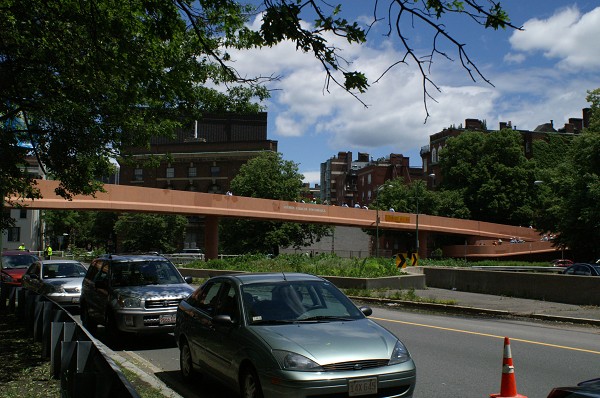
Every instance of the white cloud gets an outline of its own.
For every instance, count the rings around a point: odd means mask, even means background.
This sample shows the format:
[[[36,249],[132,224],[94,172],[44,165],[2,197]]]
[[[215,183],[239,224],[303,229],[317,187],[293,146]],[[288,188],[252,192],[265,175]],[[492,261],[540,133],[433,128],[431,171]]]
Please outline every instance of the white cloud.
[[[497,128],[499,121],[510,121],[520,129],[533,129],[538,125],[553,120],[558,129],[571,117],[581,117],[581,110],[585,105],[586,90],[599,87],[600,47],[592,40],[600,36],[600,7],[582,15],[576,8],[562,8],[545,20],[531,19],[524,24],[525,32],[515,32],[509,40],[514,50],[503,59],[488,59],[477,66],[495,86],[470,81],[458,62],[452,63],[437,59],[431,78],[441,87],[439,94],[432,86],[427,88],[436,99],[427,101],[430,116],[425,124],[422,76],[414,65],[398,64],[378,82],[373,83],[386,69],[403,55],[395,50],[390,41],[384,40],[367,45],[349,45],[337,37],[327,37],[352,64],[349,68],[364,71],[372,84],[369,90],[358,97],[370,107],[365,108],[361,103],[332,83],[325,92],[325,74],[320,63],[311,55],[298,52],[292,43],[282,43],[271,48],[232,53],[238,72],[248,75],[281,75],[280,80],[270,83],[273,96],[267,103],[270,117],[269,138],[280,141],[279,149],[299,165],[307,183],[319,182],[319,164],[340,151],[365,152],[376,158],[395,152],[411,157],[411,166],[419,165],[418,149],[428,144],[430,135],[452,125],[459,125],[469,118],[485,119],[489,128]],[[545,55],[534,58],[535,53]]]
[[[509,41],[515,49],[532,55],[537,52],[542,52],[545,57],[558,60],[558,66],[565,70],[576,69],[594,69],[600,67],[600,42],[598,38],[600,34],[600,7],[582,15],[576,7],[569,7],[557,11],[549,19],[531,19],[523,25],[524,31],[515,31]]]
[[[519,53],[509,53],[504,56],[504,61],[508,63],[516,64],[520,64],[524,62],[526,58],[525,54]]]
[[[309,183],[312,188],[315,184],[321,183],[320,182],[320,171],[309,171],[305,172],[301,172],[304,176],[304,180],[302,180],[306,183]]]

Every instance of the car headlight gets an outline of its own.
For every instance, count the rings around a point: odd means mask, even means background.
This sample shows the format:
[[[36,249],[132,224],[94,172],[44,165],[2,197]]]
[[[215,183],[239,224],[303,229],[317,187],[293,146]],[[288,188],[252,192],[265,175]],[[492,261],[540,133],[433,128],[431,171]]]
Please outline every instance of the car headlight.
[[[320,365],[308,358],[302,355],[292,352],[280,350],[274,350],[273,353],[275,357],[280,365],[282,369],[286,370],[303,371],[321,371],[323,370]]]
[[[117,298],[117,302],[120,307],[125,308],[141,308],[141,298],[137,297],[132,297],[120,295]]]
[[[10,275],[6,274],[3,274],[1,275],[3,282],[14,282],[15,280]]]
[[[410,359],[410,355],[408,351],[404,345],[398,340],[396,343],[394,348],[389,362],[388,365],[393,365],[405,362],[409,360]]]

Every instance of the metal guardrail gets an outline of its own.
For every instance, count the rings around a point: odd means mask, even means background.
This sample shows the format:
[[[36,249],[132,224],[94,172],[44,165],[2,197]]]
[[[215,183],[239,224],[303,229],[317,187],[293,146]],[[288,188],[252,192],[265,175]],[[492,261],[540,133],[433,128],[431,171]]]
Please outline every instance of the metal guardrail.
[[[43,359],[49,359],[52,377],[60,380],[61,398],[80,398],[84,397],[105,398],[140,398],[135,389],[112,359],[96,344],[96,340],[62,307],[44,296],[39,295],[27,289],[2,285],[3,290],[2,301],[0,305],[14,312],[18,319],[24,320],[28,334],[36,342],[41,343],[41,355]]]
[[[550,267],[528,266],[471,266],[470,269],[478,270],[497,271],[522,272],[531,272],[554,273],[559,274],[564,271],[564,267]]]

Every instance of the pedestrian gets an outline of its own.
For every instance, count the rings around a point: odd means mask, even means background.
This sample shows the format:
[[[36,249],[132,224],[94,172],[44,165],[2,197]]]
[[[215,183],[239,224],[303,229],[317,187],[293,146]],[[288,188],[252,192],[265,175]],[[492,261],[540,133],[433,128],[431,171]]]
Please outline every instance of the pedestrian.
[[[25,251],[26,249],[26,247],[24,243],[20,243],[22,244],[18,247],[18,251],[19,250]]]
[[[50,260],[53,252],[52,249],[53,248],[49,245],[48,244],[45,250],[45,255],[46,259]]]

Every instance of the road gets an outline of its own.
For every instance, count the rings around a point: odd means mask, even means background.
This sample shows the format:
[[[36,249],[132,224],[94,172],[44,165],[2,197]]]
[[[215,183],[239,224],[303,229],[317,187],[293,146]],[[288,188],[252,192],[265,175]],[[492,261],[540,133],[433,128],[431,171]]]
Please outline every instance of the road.
[[[371,318],[389,329],[403,340],[409,349],[417,365],[417,385],[414,398],[461,397],[487,397],[491,394],[500,392],[504,338],[509,336],[514,366],[518,393],[533,398],[545,398],[553,386],[575,384],[580,381],[600,376],[600,330],[594,327],[504,319],[433,314],[406,310],[381,307],[375,307]],[[179,379],[178,351],[173,338],[163,336],[130,341],[123,350],[116,351],[140,366],[145,366],[168,385],[184,397],[217,398],[236,397],[233,393],[227,392],[225,387],[212,380],[200,380],[190,385],[183,385]]]

